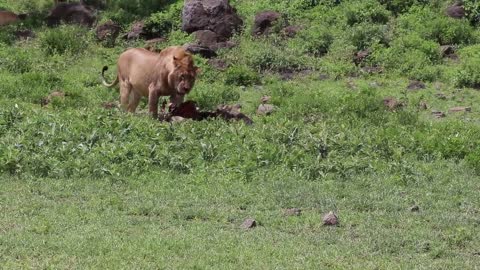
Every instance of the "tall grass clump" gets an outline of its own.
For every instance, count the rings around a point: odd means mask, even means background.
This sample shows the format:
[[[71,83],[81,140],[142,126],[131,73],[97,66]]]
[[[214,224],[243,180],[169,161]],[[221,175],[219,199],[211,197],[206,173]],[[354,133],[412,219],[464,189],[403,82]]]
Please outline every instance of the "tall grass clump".
[[[76,55],[82,53],[88,46],[90,42],[90,38],[87,29],[78,26],[66,25],[62,25],[56,28],[49,29],[42,33],[39,38],[40,46],[44,51],[47,55],[62,54],[67,54]]]

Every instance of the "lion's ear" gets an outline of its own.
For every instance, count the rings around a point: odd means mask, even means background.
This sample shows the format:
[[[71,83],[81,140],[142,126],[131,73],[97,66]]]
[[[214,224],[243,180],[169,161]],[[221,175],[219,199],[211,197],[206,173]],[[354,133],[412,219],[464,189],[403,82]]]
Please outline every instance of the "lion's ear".
[[[179,61],[179,59],[177,57],[173,56],[173,61],[175,68],[178,68],[180,66]]]

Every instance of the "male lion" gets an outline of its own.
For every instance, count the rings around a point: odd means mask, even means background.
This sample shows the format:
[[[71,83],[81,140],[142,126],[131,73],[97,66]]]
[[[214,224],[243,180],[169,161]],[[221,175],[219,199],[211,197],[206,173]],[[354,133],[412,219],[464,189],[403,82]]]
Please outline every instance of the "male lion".
[[[135,112],[136,109],[142,96],[148,97],[148,101],[149,113],[156,119],[158,115],[158,101],[160,96],[170,96],[170,101],[176,106],[182,103],[186,94],[190,92],[194,85],[196,76],[199,70],[194,64],[192,55],[180,46],[174,46],[163,49],[160,53],[152,52],[142,48],[137,48],[129,49],[121,54],[117,62],[117,76],[114,82],[108,84],[105,79],[104,72],[109,68],[105,66],[102,71],[103,85],[110,88],[120,82],[120,96],[121,106],[129,112]]]

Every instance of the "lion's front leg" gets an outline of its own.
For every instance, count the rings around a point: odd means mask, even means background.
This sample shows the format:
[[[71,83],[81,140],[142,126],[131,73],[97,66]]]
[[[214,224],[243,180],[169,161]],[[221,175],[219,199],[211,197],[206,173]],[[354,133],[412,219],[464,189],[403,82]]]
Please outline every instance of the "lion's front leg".
[[[149,87],[149,94],[148,101],[149,113],[153,118],[157,119],[158,115],[158,103],[160,95],[160,90],[152,84]]]

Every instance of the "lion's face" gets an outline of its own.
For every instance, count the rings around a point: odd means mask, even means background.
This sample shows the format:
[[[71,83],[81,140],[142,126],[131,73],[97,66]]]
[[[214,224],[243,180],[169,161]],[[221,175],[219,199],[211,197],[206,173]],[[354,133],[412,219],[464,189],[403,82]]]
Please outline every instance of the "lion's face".
[[[188,55],[182,59],[176,59],[174,56],[175,68],[174,72],[175,76],[175,86],[176,90],[179,95],[184,95],[189,93],[193,87],[195,82],[196,77],[199,71],[198,67],[194,66],[192,58]]]

